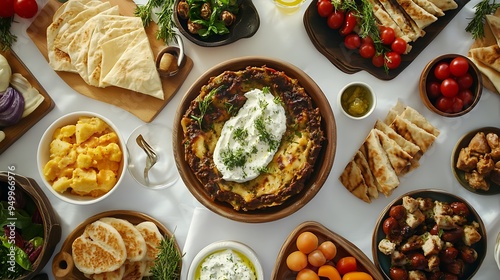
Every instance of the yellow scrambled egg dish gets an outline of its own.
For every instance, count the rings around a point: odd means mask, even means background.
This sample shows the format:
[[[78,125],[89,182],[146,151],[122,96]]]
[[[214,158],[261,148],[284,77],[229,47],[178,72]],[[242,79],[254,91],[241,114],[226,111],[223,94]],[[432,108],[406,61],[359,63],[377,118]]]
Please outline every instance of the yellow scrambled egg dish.
[[[50,159],[44,167],[43,172],[46,179],[51,183],[54,190],[60,193],[67,191],[80,195],[96,197],[105,194],[113,188],[117,181],[118,175],[122,162],[123,154],[119,144],[119,139],[116,133],[102,120],[96,117],[80,117],[76,125],[67,125],[56,130],[50,145]]]

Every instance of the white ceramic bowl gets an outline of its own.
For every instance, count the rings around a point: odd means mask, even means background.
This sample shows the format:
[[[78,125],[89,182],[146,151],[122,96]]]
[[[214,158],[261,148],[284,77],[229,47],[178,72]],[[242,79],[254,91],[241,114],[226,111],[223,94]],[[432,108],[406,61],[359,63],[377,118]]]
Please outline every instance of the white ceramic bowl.
[[[109,196],[120,184],[126,171],[127,165],[127,152],[125,143],[116,126],[107,118],[97,113],[86,111],[78,111],[61,116],[50,125],[43,134],[38,146],[37,157],[37,162],[39,173],[46,188],[57,197],[62,200],[73,204],[82,205],[92,204],[102,200]],[[105,194],[97,197],[75,195],[68,192],[60,193],[54,190],[50,182],[46,180],[43,171],[45,164],[49,161],[50,153],[49,149],[55,130],[64,126],[77,123],[78,119],[83,116],[97,117],[107,123],[117,134],[119,138],[119,144],[123,154],[117,181],[114,187]]]
[[[189,268],[188,273],[187,280],[195,280],[196,273],[197,269],[206,258],[213,253],[227,249],[230,249],[242,255],[247,258],[247,260],[251,262],[255,270],[257,280],[263,280],[264,276],[262,267],[255,253],[251,248],[244,244],[236,241],[228,241],[224,240],[215,242],[208,245],[199,252],[193,259]]]
[[[373,89],[367,84],[363,82],[351,82],[344,86],[340,91],[338,95],[337,102],[340,109],[346,116],[352,119],[356,120],[360,120],[365,118],[369,116],[373,112],[375,108],[377,103],[377,99]],[[351,115],[343,105],[343,97],[347,92],[347,90],[352,87],[361,87],[365,88],[367,93],[369,94],[368,98],[369,106],[366,112],[362,115]]]

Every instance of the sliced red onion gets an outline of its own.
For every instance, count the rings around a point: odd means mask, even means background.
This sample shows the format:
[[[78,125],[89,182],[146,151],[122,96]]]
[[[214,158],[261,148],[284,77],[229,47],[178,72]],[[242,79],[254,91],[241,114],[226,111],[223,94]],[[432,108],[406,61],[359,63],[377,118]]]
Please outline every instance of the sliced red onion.
[[[21,93],[20,93],[12,87],[8,87],[6,91],[0,96],[0,127],[8,126],[17,123],[21,119],[24,109],[25,102],[23,97]]]

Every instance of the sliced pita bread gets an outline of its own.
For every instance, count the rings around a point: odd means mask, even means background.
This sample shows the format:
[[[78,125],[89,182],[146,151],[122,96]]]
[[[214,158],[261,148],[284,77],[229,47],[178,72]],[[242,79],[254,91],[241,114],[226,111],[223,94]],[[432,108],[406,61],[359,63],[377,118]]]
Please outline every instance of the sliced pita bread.
[[[398,145],[395,141],[391,139],[384,133],[377,129],[373,129],[375,130],[383,148],[387,154],[392,167],[397,175],[400,175],[410,164],[413,157],[403,150],[401,146]]]
[[[473,58],[478,61],[479,61],[498,72],[500,72],[500,46],[496,44],[490,46],[478,48],[471,49],[469,52],[472,58]]]
[[[400,116],[405,119],[406,119],[421,128],[437,137],[440,133],[440,131],[434,126],[422,115],[417,111],[409,106],[407,106]]]
[[[459,6],[458,5],[454,0],[428,0],[434,4],[443,11],[446,11],[455,9]]]
[[[500,17],[493,15],[486,15],[486,21],[497,43],[497,45],[500,45]]]
[[[85,276],[90,279],[95,280],[121,280],[126,278],[124,278],[125,272],[125,267],[123,264],[121,267],[116,270],[108,272],[105,272],[97,274],[92,274],[90,275],[86,274]]]
[[[410,17],[416,24],[420,29],[424,29],[425,28],[437,20],[437,17],[432,14],[428,12],[424,9],[411,0],[397,0],[397,1]]]
[[[365,147],[368,155],[366,158],[371,170],[373,175],[378,183],[379,191],[385,195],[386,197],[390,195],[395,188],[399,185],[399,179],[396,173],[392,167],[386,152],[383,149],[378,136],[374,130],[371,130],[368,136],[363,144]]]
[[[137,228],[133,224],[126,220],[110,217],[100,218],[100,221],[104,222],[114,227],[120,234],[122,238],[125,243],[127,254],[127,260],[132,261],[140,261],[146,256],[147,250],[146,242],[144,238]]]
[[[371,172],[369,165],[366,159],[366,158],[362,152],[358,150],[355,155],[353,159],[360,171],[363,177],[365,183],[367,187],[367,193],[370,198],[378,198],[378,184],[376,180]]]
[[[380,25],[385,26],[391,27],[395,32],[396,36],[403,39],[404,40],[408,43],[412,41],[402,30],[393,19],[386,11],[377,0],[369,0],[373,7],[373,9],[374,15],[380,24]],[[407,44],[407,48],[406,53],[408,53],[411,49],[411,45]]]
[[[377,120],[374,127],[375,128],[381,131],[385,134],[391,139],[395,141],[401,148],[411,156],[414,157],[420,152],[420,147],[415,144],[407,140],[395,131],[390,126],[379,120]]]
[[[411,41],[415,41],[419,38],[425,35],[425,31],[419,28],[408,18],[406,16],[394,3],[389,0],[378,0],[387,13],[391,16],[394,21],[400,27],[404,34],[406,34]]]
[[[367,194],[368,190],[367,185],[366,185],[361,171],[355,161],[351,160],[347,165],[344,170],[339,179],[346,189],[357,197],[366,202],[370,203],[371,201]]]
[[[433,15],[437,17],[439,17],[444,16],[445,13],[438,7],[433,3],[428,0],[411,0],[428,12]]]
[[[146,261],[136,261],[134,262],[126,261],[124,265],[125,270],[124,274],[123,279],[130,280],[139,280],[143,279],[146,269]]]
[[[471,60],[478,68],[481,72],[483,74],[490,80],[497,92],[500,92],[500,73],[487,65],[476,59],[472,57],[469,57]]]
[[[397,115],[391,126],[396,132],[402,136],[407,140],[417,145],[421,150],[424,154],[428,149],[434,142],[437,137],[432,134],[427,132],[416,125],[405,119]]]
[[[145,258],[143,259],[146,263],[146,268],[144,276],[151,276],[152,274],[150,270],[153,265],[156,258],[159,252],[159,248],[160,244],[163,239],[163,237],[158,228],[154,223],[149,221],[145,221],[135,226],[143,236],[146,242],[147,246],[147,252]]]
[[[96,24],[94,20],[86,22],[75,34],[75,39],[69,44],[68,49],[68,55],[70,56],[71,64],[75,67],[76,71],[82,78],[88,84],[87,61],[87,56],[89,49],[90,40],[94,31]]]

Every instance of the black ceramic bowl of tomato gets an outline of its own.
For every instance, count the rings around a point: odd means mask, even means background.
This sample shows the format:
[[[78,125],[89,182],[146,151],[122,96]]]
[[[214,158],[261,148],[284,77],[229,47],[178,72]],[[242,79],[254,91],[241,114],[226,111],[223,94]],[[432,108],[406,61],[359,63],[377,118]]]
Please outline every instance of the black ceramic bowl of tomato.
[[[461,116],[471,111],[478,103],[483,90],[482,77],[479,70],[471,60],[464,56],[457,54],[444,54],[432,60],[425,66],[420,78],[419,88],[421,99],[428,109],[440,115],[447,117],[456,117]]]

